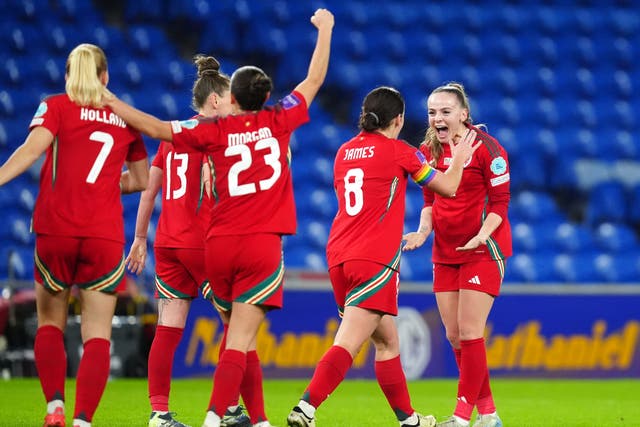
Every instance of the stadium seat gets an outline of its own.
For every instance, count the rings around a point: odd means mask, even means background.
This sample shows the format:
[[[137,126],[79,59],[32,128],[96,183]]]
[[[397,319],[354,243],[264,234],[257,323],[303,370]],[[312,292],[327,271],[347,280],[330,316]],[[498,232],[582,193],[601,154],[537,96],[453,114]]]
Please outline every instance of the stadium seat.
[[[628,37],[634,34],[637,34],[638,29],[640,26],[640,20],[636,14],[632,13],[627,13],[624,9],[614,9],[608,16],[610,21],[607,23],[612,25],[613,31],[622,37]]]
[[[595,128],[598,124],[598,117],[595,110],[592,102],[584,100],[579,100],[576,106],[578,118],[578,124],[583,127],[591,129]],[[607,150],[601,150],[604,151],[609,151]]]
[[[541,91],[544,96],[549,97],[555,97],[557,90],[557,81],[555,73],[552,68],[547,67],[543,67],[537,70],[537,86]]]
[[[156,22],[160,23],[164,17],[164,13],[165,11],[163,7],[159,7],[157,0],[139,0],[132,2],[126,2],[125,7],[125,17],[127,22],[136,23],[145,23]]]
[[[33,211],[35,203],[36,195],[29,187],[25,187],[20,190],[18,197],[18,205],[22,208],[26,215],[30,215]]]
[[[568,254],[587,251],[591,251],[595,245],[593,236],[590,229],[580,224],[575,224],[568,222],[563,222],[558,225],[553,233],[554,243],[560,252]]]
[[[136,25],[138,26],[133,26],[128,29],[127,39],[135,54],[139,57],[175,57],[175,54],[171,48],[163,31],[157,27],[148,25]],[[157,46],[166,46],[165,49],[157,49]]]
[[[531,150],[525,155],[518,157],[509,157],[511,174],[511,183],[512,191],[527,190],[544,190],[547,176],[542,172],[545,168],[545,161],[539,151]]]
[[[20,245],[25,247],[33,244],[35,240],[34,237],[30,230],[30,225],[29,216],[25,215],[19,217],[15,217],[10,223],[11,233],[12,238],[16,245]]]
[[[515,254],[509,262],[508,272],[510,281],[529,283],[548,283],[559,282],[560,277],[556,275],[552,267],[553,263],[553,255],[545,254],[534,256],[527,254]]]
[[[611,283],[637,283],[640,277],[640,252],[635,252],[612,255],[606,254],[599,255],[595,260],[595,267],[599,276],[603,281]]]
[[[402,62],[406,60],[410,54],[410,52],[407,47],[406,39],[402,32],[393,31],[385,34],[383,41],[382,48],[385,52],[387,57],[394,61]]]
[[[9,279],[26,280],[33,280],[34,274],[33,276],[34,254],[33,249],[14,248],[10,253],[8,264],[8,275]]]
[[[619,182],[612,181],[597,184],[590,190],[588,203],[586,209],[586,221],[595,226],[604,222],[621,222],[625,220],[626,216],[626,193],[624,188]]]
[[[554,221],[559,222],[564,219],[562,214],[558,210],[554,200],[547,193],[528,191],[520,191],[512,201],[512,207],[520,217],[529,222],[539,222],[546,221],[550,222]]]
[[[595,64],[597,57],[593,43],[590,37],[578,37],[577,41],[575,45],[575,49],[576,61],[579,66],[584,67],[591,67]]]
[[[298,222],[298,234],[304,239],[307,244],[316,250],[321,251],[325,249],[327,244],[330,226],[330,222],[324,221],[319,221],[309,218],[301,218]]]
[[[559,18],[560,14],[556,12],[554,8],[550,6],[543,6],[536,8],[536,12],[535,20],[532,24],[541,31],[543,35],[550,36],[556,35],[562,25]]]
[[[338,208],[338,204],[336,196],[334,192],[328,189],[316,188],[311,191],[308,196],[310,201],[311,212],[307,212],[314,216],[330,224],[337,212]]]
[[[2,59],[2,65],[0,69],[0,84],[4,87],[18,87],[28,80],[22,73],[18,62],[15,58],[11,57],[6,57]]]
[[[601,24],[598,13],[592,10],[584,8],[577,8],[573,15],[573,19],[575,20],[572,24],[573,27],[577,29],[580,34],[589,37],[593,36],[594,32]]]
[[[599,225],[595,230],[595,242],[601,250],[611,253],[626,253],[640,250],[638,243],[635,237],[635,233],[633,229],[623,224],[618,224],[606,222]]]
[[[620,124],[620,126],[627,130],[633,130],[636,124],[635,115],[633,110],[628,101],[620,100],[615,102],[614,106],[618,123]]]
[[[617,70],[614,74],[614,81],[616,93],[618,98],[629,99],[634,92],[633,87],[633,83],[631,78],[627,72],[622,70]]]
[[[632,69],[635,63],[635,59],[636,55],[633,47],[627,38],[621,37],[617,37],[614,41],[613,45],[615,56],[614,60],[616,65],[621,68],[625,70]]]
[[[402,254],[400,268],[400,278],[401,282],[408,281],[426,281],[431,282],[433,279],[433,265],[431,261],[431,246],[425,245],[417,250],[404,252]]]
[[[599,282],[600,281],[596,271],[595,260],[598,254],[590,252],[578,254],[561,254],[556,256],[553,262],[552,267],[556,275],[560,278],[562,282],[570,284],[589,283]]]
[[[90,21],[86,22],[88,33],[86,36],[86,42],[97,44],[99,46],[103,49],[112,63],[116,58],[120,58],[124,57],[120,53],[127,45],[124,34],[116,27],[109,25],[103,25]]]

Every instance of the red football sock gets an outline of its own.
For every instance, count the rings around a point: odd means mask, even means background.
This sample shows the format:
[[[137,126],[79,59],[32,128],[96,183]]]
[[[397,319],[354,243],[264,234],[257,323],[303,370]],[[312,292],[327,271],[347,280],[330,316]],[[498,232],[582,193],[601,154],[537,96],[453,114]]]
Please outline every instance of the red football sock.
[[[74,417],[90,422],[96,410],[106,385],[110,370],[110,341],[102,338],[94,338],[84,342],[84,351],[78,368],[76,390],[76,399]]]
[[[478,401],[477,399],[476,405],[478,409],[478,413],[483,415],[488,414],[494,413],[496,409],[491,390],[490,385],[489,373],[487,369],[487,372],[478,396]]]
[[[375,372],[378,383],[379,384],[398,420],[402,421],[413,414],[414,411],[411,404],[405,376],[401,364],[400,356],[388,360],[375,362]]]
[[[460,371],[461,361],[461,349],[452,348],[454,349],[453,350],[457,366],[459,371]]]
[[[344,378],[353,361],[351,354],[344,348],[334,344],[324,355],[318,363],[310,384],[304,394],[302,399],[310,403],[313,407],[318,408],[323,401],[334,391]]]
[[[267,420],[264,407],[264,398],[262,384],[262,371],[259,358],[257,352],[254,350],[247,352],[246,358],[246,368],[242,382],[240,386],[240,394],[250,416],[252,424]]]
[[[157,326],[154,338],[151,347],[148,360],[148,384],[149,398],[152,411],[169,411],[169,399],[173,360],[176,349],[181,339],[183,332],[183,328],[169,327],[161,325]]]
[[[65,383],[67,363],[63,332],[57,327],[50,325],[46,325],[37,329],[34,346],[34,356],[39,378],[44,395],[47,402],[58,399],[64,401],[65,391]]]
[[[486,352],[484,338],[461,341],[461,361],[460,378],[458,386],[458,400],[454,414],[464,419],[469,420],[471,415],[487,372]]]
[[[223,353],[226,348],[226,342],[228,331],[228,324],[223,324],[223,335],[220,344],[218,356],[218,360],[220,361]],[[229,406],[234,406],[238,405],[239,401],[239,396],[236,398],[232,399],[231,404],[230,402]]]
[[[223,352],[214,374],[214,385],[209,404],[209,410],[214,411],[221,419],[233,399],[238,399],[239,391],[246,367],[246,353],[232,349],[228,349]]]
[[[226,342],[228,330],[228,324],[224,324],[223,327],[223,335],[221,340],[220,343],[218,355],[218,360],[220,360],[224,351],[226,348]]]

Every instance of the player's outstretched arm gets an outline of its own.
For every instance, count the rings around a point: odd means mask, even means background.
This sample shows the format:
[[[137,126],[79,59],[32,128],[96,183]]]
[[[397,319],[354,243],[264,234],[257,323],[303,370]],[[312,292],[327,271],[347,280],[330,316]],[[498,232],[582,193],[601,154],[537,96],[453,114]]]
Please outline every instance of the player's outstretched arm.
[[[172,132],[171,123],[167,121],[162,121],[152,115],[146,113],[131,106],[119,99],[111,92],[105,88],[105,92],[103,96],[104,103],[108,106],[120,117],[128,124],[142,133],[152,138],[172,142]]]
[[[416,249],[422,246],[428,237],[432,230],[432,206],[426,206],[421,210],[420,221],[418,231],[408,233],[402,236],[405,243],[403,247],[403,251],[408,251]]]
[[[52,143],[54,139],[54,135],[46,128],[41,126],[37,126],[31,130],[24,143],[16,149],[6,162],[0,168],[0,185],[3,185],[22,173],[34,163],[46,150]]]
[[[326,9],[318,9],[311,18],[311,22],[318,30],[316,45],[309,64],[307,77],[294,89],[304,96],[307,106],[310,105],[324,81],[326,76],[329,62],[331,40],[334,23],[334,18],[331,12]]]

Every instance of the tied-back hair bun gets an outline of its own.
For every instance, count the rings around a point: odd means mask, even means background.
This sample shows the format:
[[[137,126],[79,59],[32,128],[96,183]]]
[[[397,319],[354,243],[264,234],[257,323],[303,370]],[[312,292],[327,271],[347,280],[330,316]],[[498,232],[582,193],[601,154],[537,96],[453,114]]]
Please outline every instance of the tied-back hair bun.
[[[367,112],[364,114],[372,117],[374,126],[375,125],[378,126],[380,125],[380,121],[378,115],[371,111]]]
[[[272,84],[271,79],[267,76],[263,74],[256,74],[250,82],[250,86],[252,90],[256,90],[262,92],[268,92],[272,90]]]
[[[215,58],[211,56],[197,55],[194,62],[196,63],[198,70],[198,77],[213,77],[217,76],[220,72],[220,64]]]

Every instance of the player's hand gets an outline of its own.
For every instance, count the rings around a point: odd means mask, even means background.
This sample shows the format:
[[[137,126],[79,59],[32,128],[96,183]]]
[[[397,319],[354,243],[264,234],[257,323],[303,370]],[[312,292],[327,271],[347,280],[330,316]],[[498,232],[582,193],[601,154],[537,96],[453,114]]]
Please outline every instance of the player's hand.
[[[486,245],[486,240],[481,237],[477,235],[476,235],[465,244],[464,246],[456,248],[456,251],[469,251],[477,248],[482,245]]]
[[[146,238],[140,237],[136,237],[131,247],[128,255],[125,260],[125,264],[130,272],[134,273],[137,275],[143,271],[145,264],[147,252],[147,245]]]
[[[334,16],[329,10],[322,8],[316,10],[314,14],[311,18],[311,22],[315,27],[319,29],[323,27],[330,28],[334,27]]]
[[[419,232],[411,232],[404,235],[402,239],[405,243],[401,250],[408,251],[416,249],[422,246],[426,240],[431,230],[422,232],[418,231]]]
[[[101,100],[103,105],[110,105],[113,101],[117,99],[116,95],[111,92],[110,90],[105,87],[104,86]]]
[[[457,135],[451,140],[449,141],[449,145],[451,149],[452,156],[458,156],[463,158],[465,163],[470,159],[473,154],[482,143],[481,140],[476,141],[477,131],[468,128],[463,136]]]

